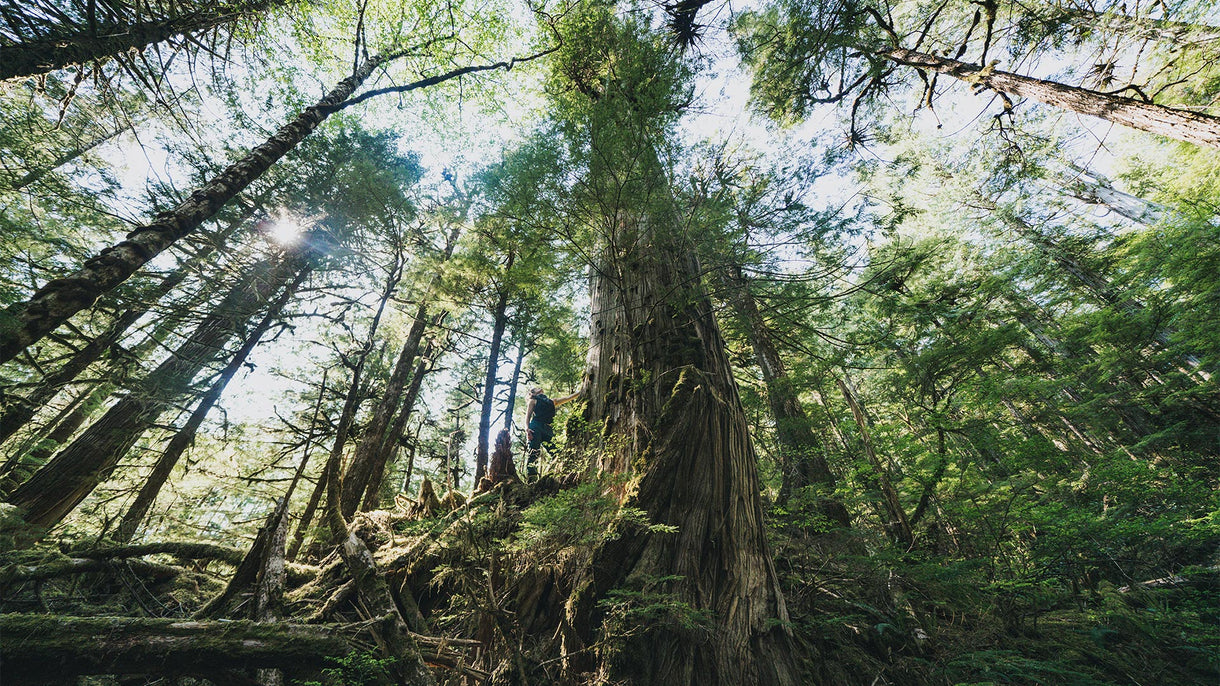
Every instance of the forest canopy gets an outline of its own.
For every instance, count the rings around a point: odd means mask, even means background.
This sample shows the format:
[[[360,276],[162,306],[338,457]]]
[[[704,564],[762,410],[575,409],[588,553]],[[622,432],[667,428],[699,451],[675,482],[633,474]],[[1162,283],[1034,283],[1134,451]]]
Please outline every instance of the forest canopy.
[[[1204,684],[1220,679],[1220,12],[1200,1],[700,0],[446,0],[0,0],[0,681],[7,684],[434,684],[559,685]]]

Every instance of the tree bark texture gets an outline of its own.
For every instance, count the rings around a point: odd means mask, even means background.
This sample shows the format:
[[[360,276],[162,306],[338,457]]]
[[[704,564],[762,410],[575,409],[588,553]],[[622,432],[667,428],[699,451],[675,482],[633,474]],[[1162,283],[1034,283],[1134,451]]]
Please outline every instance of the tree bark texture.
[[[510,252],[508,258],[503,281],[493,314],[493,329],[484,383],[476,450],[476,468],[474,480],[477,484],[487,472],[488,463],[491,417],[493,409],[502,341],[507,324],[507,309],[509,297],[509,279],[515,255]]]
[[[139,388],[121,399],[70,444],[10,495],[9,501],[23,509],[26,523],[45,529],[57,524],[112,472],[120,459],[173,401],[187,390],[192,379],[223,350],[224,346],[249,320],[302,266],[296,257],[280,259],[277,264],[270,260],[256,264],[243,275],[241,281],[197,327],[187,340],[142,381]]]
[[[250,354],[261,340],[262,336],[269,330],[308,273],[304,268],[298,274],[296,278],[281,294],[263,318],[246,337],[245,342],[236,352],[201,399],[187,421],[174,435],[157,461],[111,537],[116,543],[128,543],[145,518],[181,456],[193,442],[197,431],[230,382],[242,368]]]
[[[1178,140],[1211,147],[1220,147],[1220,117],[1167,107],[1137,99],[1025,76],[902,48],[889,48],[878,52],[880,56],[899,64],[946,74],[978,87],[1028,98],[1045,104]]]
[[[615,683],[687,685],[747,684],[784,685],[797,683],[786,609],[765,537],[756,456],[722,339],[693,249],[681,234],[681,222],[663,169],[650,140],[640,140],[640,121],[631,103],[612,97],[599,99],[597,106],[611,108],[592,120],[592,147],[596,152],[590,170],[590,187],[619,188],[629,201],[598,221],[606,234],[591,279],[591,343],[582,396],[587,399],[586,417],[601,428],[601,469],[629,475],[623,505],[643,509],[651,522],[677,528],[675,533],[638,529],[627,530],[595,551],[588,581],[570,598],[568,612],[575,634],[565,636],[565,649],[575,670],[581,670],[579,653],[601,640],[615,647],[600,652],[600,665],[588,665]],[[634,623],[625,634],[610,606],[597,604],[613,589],[622,587],[656,594],[673,603],[675,616],[643,626]]]
[[[814,435],[810,421],[803,408],[777,348],[771,331],[761,314],[747,281],[739,268],[732,267],[732,273],[726,275],[730,301],[738,317],[743,321],[765,383],[781,452],[781,463],[784,473],[778,502],[785,504],[792,490],[817,484],[825,493],[819,497],[819,511],[839,526],[850,526],[850,517],[843,504],[832,497],[837,483],[826,460],[824,444]]]
[[[147,21],[106,23],[71,34],[52,35],[43,39],[11,45],[0,45],[0,80],[4,80],[34,76],[77,64],[82,64],[134,51],[138,52],[153,44],[167,40],[178,35],[206,32],[263,11],[282,3],[265,0],[254,2],[247,0],[227,3],[203,10]]]
[[[323,625],[257,624],[248,621],[212,622],[116,617],[68,617],[52,615],[1,614],[0,619],[0,656],[6,686],[74,683],[77,676],[91,674],[145,674],[155,678],[173,675],[217,675],[232,670],[244,670],[262,667],[284,667],[298,673],[313,673],[333,664],[327,659],[345,656],[355,650],[338,628]]]

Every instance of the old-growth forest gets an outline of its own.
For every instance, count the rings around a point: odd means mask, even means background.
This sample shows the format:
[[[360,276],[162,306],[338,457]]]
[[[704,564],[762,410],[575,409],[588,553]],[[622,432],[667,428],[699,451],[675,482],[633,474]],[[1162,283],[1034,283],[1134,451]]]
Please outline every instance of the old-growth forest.
[[[1220,8],[1200,0],[439,0],[0,0],[0,683],[109,685],[714,686],[1220,684],[1220,129]]]

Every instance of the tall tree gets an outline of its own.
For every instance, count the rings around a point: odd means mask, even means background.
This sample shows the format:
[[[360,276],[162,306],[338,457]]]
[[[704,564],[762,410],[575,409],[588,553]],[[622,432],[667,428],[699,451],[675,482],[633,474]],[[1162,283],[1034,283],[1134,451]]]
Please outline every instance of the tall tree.
[[[73,65],[84,64],[132,52],[139,52],[151,45],[182,35],[201,34],[257,16],[279,5],[288,4],[283,0],[234,0],[219,3],[191,2],[180,3],[154,2],[129,4],[125,2],[86,3],[73,2],[66,13],[40,0],[34,0],[26,10],[24,32],[13,31],[14,23],[9,23],[10,33],[17,33],[15,42],[0,41],[0,81],[38,75]]]
[[[676,528],[676,535],[633,529],[595,551],[591,576],[569,602],[579,638],[565,647],[578,651],[615,634],[614,620],[598,602],[618,585],[667,596],[700,615],[710,631],[697,636],[663,624],[632,633],[625,648],[601,655],[601,668],[610,679],[672,684],[796,684],[786,610],[764,536],[756,460],[732,373],[692,247],[682,233],[682,222],[660,157],[662,137],[685,94],[687,73],[662,38],[605,7],[589,7],[577,15],[558,69],[569,92],[580,94],[570,105],[581,116],[590,154],[585,188],[590,188],[600,246],[590,272],[592,321],[589,366],[582,390],[591,424],[602,429],[602,470],[631,474],[625,505],[642,509],[654,523]]]
[[[353,98],[354,93],[377,69],[416,52],[418,48],[396,48],[360,61],[351,75],[341,81],[320,100],[283,126],[263,143],[190,194],[188,198],[171,210],[158,214],[151,223],[136,228],[121,242],[104,250],[69,275],[47,282],[26,301],[11,305],[0,322],[0,363],[11,359],[81,310],[90,306],[103,294],[124,281],[138,269],[181,238],[191,233],[302,141],[333,113],[379,95],[410,92],[478,72],[511,68],[519,62],[531,60],[552,52],[552,48],[528,57],[487,64],[462,67],[399,86],[368,91]]]
[[[186,391],[194,377],[223,350],[224,346],[272,296],[294,280],[308,264],[305,253],[297,252],[258,262],[245,270],[237,284],[176,350],[142,381],[138,389],[118,401],[101,417],[29,479],[10,494],[9,501],[20,508],[27,523],[41,529],[49,528],[63,519],[103,480],[108,477],[123,456],[174,400]]]

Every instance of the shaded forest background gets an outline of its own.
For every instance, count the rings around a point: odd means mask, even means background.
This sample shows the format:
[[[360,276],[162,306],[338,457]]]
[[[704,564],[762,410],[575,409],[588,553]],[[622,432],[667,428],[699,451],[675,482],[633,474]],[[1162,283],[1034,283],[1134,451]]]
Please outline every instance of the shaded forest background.
[[[110,684],[1206,684],[1220,679],[1220,181],[1220,15],[1202,2],[772,1],[410,3],[385,0],[4,0],[0,7],[0,656],[0,682]],[[530,387],[579,398],[560,410],[538,480],[525,481],[525,398]]]

